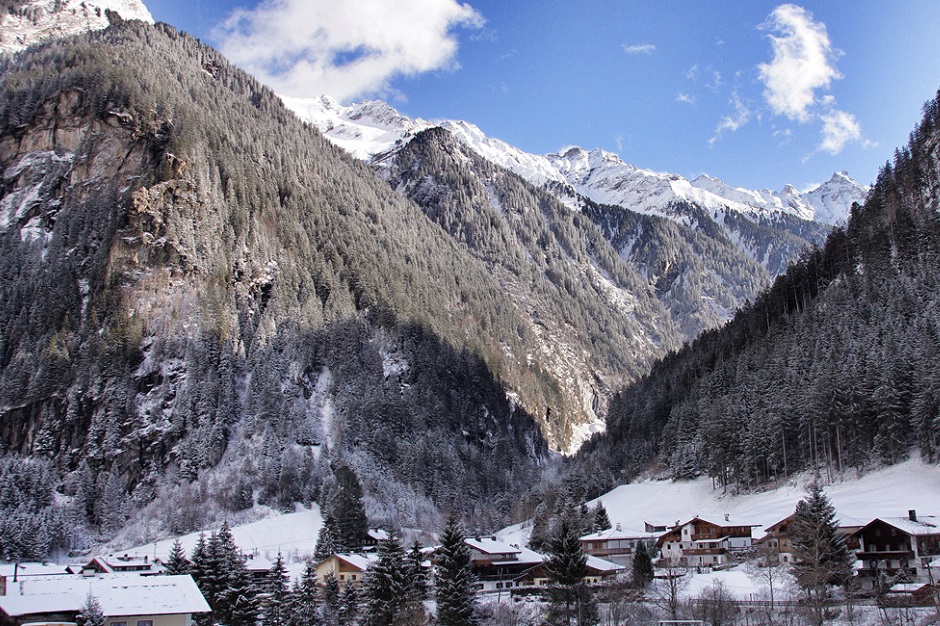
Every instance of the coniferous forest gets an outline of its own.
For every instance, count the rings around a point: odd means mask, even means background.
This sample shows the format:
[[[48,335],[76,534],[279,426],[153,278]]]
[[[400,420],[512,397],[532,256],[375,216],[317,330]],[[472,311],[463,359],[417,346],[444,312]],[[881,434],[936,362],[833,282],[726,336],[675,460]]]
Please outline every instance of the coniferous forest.
[[[924,105],[924,117],[908,142],[883,169],[864,206],[855,205],[847,227],[834,229],[823,248],[809,251],[766,291],[739,312],[724,328],[703,333],[695,342],[657,364],[644,379],[615,396],[607,419],[608,431],[583,447],[573,469],[592,484],[592,494],[629,479],[655,463],[663,464],[675,479],[710,475],[718,486],[742,490],[758,487],[806,468],[817,468],[825,475],[898,462],[917,448],[926,460],[937,461],[940,442],[940,372],[937,359],[940,301],[937,278],[940,264],[940,161],[935,150],[940,139],[940,100]]]

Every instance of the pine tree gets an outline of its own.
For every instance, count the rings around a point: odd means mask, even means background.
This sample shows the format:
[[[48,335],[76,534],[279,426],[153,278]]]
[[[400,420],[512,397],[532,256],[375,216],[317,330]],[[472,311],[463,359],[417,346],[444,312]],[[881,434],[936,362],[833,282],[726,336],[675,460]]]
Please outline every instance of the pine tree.
[[[296,583],[291,595],[289,625],[294,626],[303,626],[307,625],[316,626],[323,623],[318,608],[319,592],[317,581],[316,564],[311,561],[307,561],[300,578]]]
[[[322,593],[323,613],[324,622],[329,626],[335,626],[340,623],[341,595],[341,590],[337,579],[334,573],[331,571],[324,576]]]
[[[96,596],[89,592],[77,618],[77,622],[79,626],[105,626],[106,619],[101,606]]]
[[[634,585],[643,589],[652,582],[654,578],[654,571],[650,549],[650,543],[644,540],[637,541],[632,564],[632,574]]]
[[[794,558],[793,573],[797,583],[802,588],[807,603],[812,609],[815,626],[822,626],[824,615],[824,609],[830,585],[846,584],[852,573],[852,558],[841,535],[837,534],[838,524],[834,508],[818,483],[814,482],[810,487],[807,496],[797,504],[791,531]]]
[[[336,519],[332,513],[327,513],[323,520],[323,524],[319,532],[314,553],[316,558],[321,560],[325,559],[338,552],[337,541],[337,524]]]
[[[350,583],[345,585],[340,596],[338,615],[338,624],[341,626],[351,626],[358,623],[358,619],[360,612],[360,595],[357,588],[354,584]],[[366,616],[366,624],[376,622],[368,622],[368,616]]]
[[[602,502],[598,502],[594,510],[593,517],[593,532],[602,532],[611,529],[612,525],[605,507],[604,507]]]
[[[182,575],[191,573],[192,565],[188,558],[186,557],[185,552],[179,539],[177,539],[172,545],[165,567],[164,573],[167,575]]]
[[[267,608],[264,621],[265,626],[286,626],[289,620],[288,602],[290,593],[288,581],[288,576],[282,553],[279,551],[269,573],[270,581],[268,591]]]
[[[406,576],[408,583],[408,594],[411,599],[416,602],[422,602],[428,598],[428,585],[427,574],[423,565],[424,557],[419,543],[416,540],[412,545],[408,553],[406,563]]]
[[[545,567],[553,584],[549,591],[549,624],[570,626],[574,624],[581,626],[596,623],[597,612],[590,589],[584,584],[583,579],[588,573],[586,556],[582,548],[578,533],[580,516],[574,518],[570,514],[562,516],[548,544],[548,558],[545,562]]]
[[[452,513],[448,518],[441,539],[442,544],[435,554],[436,575],[435,579],[437,606],[437,623],[443,626],[467,626],[475,623],[475,605],[474,578],[471,566],[471,552],[466,544],[458,520]]]
[[[404,551],[394,536],[380,542],[378,549],[378,560],[370,566],[363,578],[364,626],[383,626],[391,624],[409,601],[407,574]]]
[[[336,485],[336,491],[331,499],[331,512],[336,521],[334,538],[337,551],[354,551],[366,544],[368,540],[368,521],[364,509],[362,488],[356,475],[349,466],[341,466],[335,471]]]

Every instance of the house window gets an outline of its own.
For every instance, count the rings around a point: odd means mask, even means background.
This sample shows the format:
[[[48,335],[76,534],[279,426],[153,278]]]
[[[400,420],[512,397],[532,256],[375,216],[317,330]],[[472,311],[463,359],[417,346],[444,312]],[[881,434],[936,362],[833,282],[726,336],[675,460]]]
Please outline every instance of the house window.
[[[138,620],[137,622],[137,626],[153,626],[153,621],[151,620]]]
[[[119,621],[121,622],[110,622],[110,626],[127,626],[127,622],[123,621]]]
[[[341,581],[345,581],[345,576],[344,574],[340,574],[339,579]]]

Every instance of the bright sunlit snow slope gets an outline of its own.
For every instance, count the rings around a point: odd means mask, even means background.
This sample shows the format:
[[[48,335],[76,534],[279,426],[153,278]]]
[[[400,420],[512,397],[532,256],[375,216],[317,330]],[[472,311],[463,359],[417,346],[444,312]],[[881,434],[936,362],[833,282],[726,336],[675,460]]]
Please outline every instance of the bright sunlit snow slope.
[[[805,489],[811,478],[808,474],[803,474],[776,490],[742,495],[726,494],[712,488],[711,479],[705,478],[689,481],[648,481],[622,485],[590,503],[602,502],[612,523],[620,523],[623,530],[634,530],[642,537],[645,522],[668,526],[688,521],[697,516],[720,523],[728,513],[730,521],[751,524],[761,524],[753,533],[755,538],[762,537],[764,529],[793,513],[797,502],[806,496]],[[916,458],[866,474],[858,478],[847,477],[826,486],[825,491],[832,502],[843,525],[863,525],[877,517],[904,516],[912,509],[923,515],[940,515],[940,466],[927,464]],[[524,523],[506,529],[499,534],[500,539],[512,543],[526,543],[530,527]]]
[[[141,20],[152,24],[154,20],[148,10],[140,0],[28,0],[15,7],[4,8],[0,15],[0,52],[13,53],[44,40],[74,35],[90,30],[100,30],[109,26],[108,10],[113,11],[126,20]]]
[[[314,100],[284,98],[285,103],[307,121],[318,127],[332,141],[362,160],[376,159],[408,142],[416,133],[436,125],[444,128],[489,161],[507,168],[537,186],[551,185],[553,191],[571,206],[575,205],[574,195],[579,194],[599,203],[618,205],[642,213],[678,218],[667,206],[678,199],[693,202],[708,210],[731,210],[753,218],[781,214],[832,224],[845,222],[852,203],[864,201],[868,188],[858,184],[844,172],[836,174],[826,183],[807,193],[801,193],[790,184],[779,192],[768,190],[754,191],[735,187],[705,174],[691,181],[679,175],[642,169],[626,163],[615,154],[598,149],[587,151],[576,146],[554,154],[533,155],[497,139],[488,137],[476,125],[461,121],[429,122],[421,119],[413,120],[401,115],[385,102],[370,101],[344,106],[326,96]]]

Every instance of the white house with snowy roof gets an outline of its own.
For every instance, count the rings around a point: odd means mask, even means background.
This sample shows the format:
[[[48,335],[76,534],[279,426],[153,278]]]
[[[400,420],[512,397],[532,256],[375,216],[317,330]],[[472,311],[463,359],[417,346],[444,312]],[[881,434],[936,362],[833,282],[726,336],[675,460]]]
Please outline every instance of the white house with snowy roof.
[[[188,575],[164,576],[145,576],[122,574],[98,575],[59,575],[23,577],[16,582],[8,584],[4,595],[0,597],[0,626],[18,626],[31,622],[65,621],[72,622],[92,595],[97,600],[106,619],[105,626],[191,626],[194,614],[209,612],[210,608],[192,577]]]
[[[612,562],[624,567],[631,567],[633,560],[633,556],[638,543],[644,541],[655,543],[658,534],[642,531],[635,529],[624,528],[618,522],[614,528],[593,533],[579,537],[583,549],[586,554]],[[656,551],[651,545],[651,553]]]
[[[877,578],[882,575],[893,577],[902,575],[912,582],[925,581],[932,576],[937,580],[936,560],[940,552],[940,519],[936,516],[919,516],[915,510],[910,510],[907,517],[883,517],[873,520],[856,533],[859,543],[857,573],[864,587],[872,586]]]

